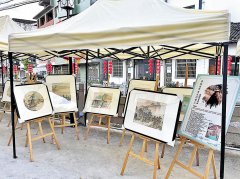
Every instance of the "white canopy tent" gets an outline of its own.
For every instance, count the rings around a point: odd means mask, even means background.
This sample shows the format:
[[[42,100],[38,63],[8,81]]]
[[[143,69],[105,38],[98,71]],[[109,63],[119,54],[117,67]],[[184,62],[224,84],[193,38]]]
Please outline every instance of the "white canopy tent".
[[[20,33],[24,32],[24,29],[21,27],[8,16],[1,16],[0,19],[0,50],[3,51],[7,51],[8,49],[8,35],[12,33]]]
[[[212,42],[223,42],[228,41],[229,35],[229,14],[225,11],[203,11],[175,8],[159,0],[98,0],[95,4],[83,12],[61,23],[43,29],[22,33],[11,34],[9,38],[9,51],[14,52],[19,52],[40,53],[47,50],[54,50],[58,51],[63,50],[84,49],[121,48],[125,48],[137,46],[145,46],[152,45],[169,44],[173,45]]]
[[[39,54],[51,51],[75,50],[80,49],[86,50],[86,58],[88,55],[88,49],[95,50],[99,49],[114,48],[123,49],[133,47],[140,47],[166,45],[181,45],[201,43],[221,43],[224,47],[223,91],[223,97],[222,104],[223,108],[222,117],[222,128],[221,163],[221,178],[223,174],[224,162],[226,113],[227,73],[227,67],[228,45],[222,42],[229,42],[229,13],[225,11],[204,11],[175,8],[159,0],[98,0],[94,5],[83,12],[61,23],[42,29],[30,32],[10,34],[9,39],[9,44],[10,58],[13,52],[22,52]],[[14,114],[12,112],[12,122]]]

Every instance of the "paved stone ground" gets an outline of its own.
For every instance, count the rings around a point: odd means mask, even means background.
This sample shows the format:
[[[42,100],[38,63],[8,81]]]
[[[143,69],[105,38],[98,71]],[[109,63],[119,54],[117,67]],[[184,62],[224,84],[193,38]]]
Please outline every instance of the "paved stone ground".
[[[88,140],[83,140],[83,134],[86,128],[84,127],[80,127],[80,139],[78,142],[74,136],[74,129],[69,127],[65,128],[65,132],[62,136],[60,129],[56,129],[56,133],[62,150],[57,150],[55,145],[51,144],[49,138],[44,145],[41,140],[33,142],[33,148],[34,162],[29,162],[29,153],[28,148],[24,148],[26,129],[20,130],[16,132],[17,155],[19,159],[12,159],[12,146],[8,147],[7,144],[8,139],[11,132],[11,128],[6,127],[7,123],[6,117],[0,124],[0,129],[1,133],[0,138],[0,179],[61,179],[65,178],[70,179],[147,179],[152,178],[153,167],[146,164],[136,159],[130,158],[126,168],[124,176],[120,176],[121,167],[127,150],[131,135],[127,133],[122,147],[118,146],[121,134],[120,130],[112,130],[110,145],[106,144],[106,130],[99,128],[91,128]],[[230,179],[240,178],[240,152],[230,150],[226,150],[225,167],[225,178]],[[158,178],[164,178],[172,160],[175,152],[179,143],[177,141],[175,147],[167,146],[164,158],[161,161],[161,170],[158,171]],[[186,179],[197,178],[176,166],[170,178]],[[207,159],[207,149],[200,149],[200,167],[195,167],[198,171],[203,171],[203,167]],[[186,146],[182,155],[181,154],[181,159],[186,163],[193,146],[187,145]],[[153,160],[154,143],[150,143],[146,156]],[[214,154],[216,158],[217,172],[219,175],[219,169],[220,155],[218,151]],[[134,151],[139,151],[142,144],[140,140],[136,140],[134,147]],[[33,125],[32,133],[36,134],[37,127]],[[46,131],[50,128],[44,123],[44,130]],[[209,178],[213,178],[212,169]]]

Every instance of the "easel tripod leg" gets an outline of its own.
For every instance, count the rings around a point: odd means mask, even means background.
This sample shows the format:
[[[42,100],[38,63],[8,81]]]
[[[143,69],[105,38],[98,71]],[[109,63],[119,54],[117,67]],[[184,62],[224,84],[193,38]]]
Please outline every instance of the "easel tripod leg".
[[[216,164],[215,166],[214,152],[212,155],[212,164],[214,176],[214,179],[217,179]]]
[[[130,153],[132,149],[133,144],[135,137],[133,133],[129,146],[128,151],[125,157],[121,172],[122,177],[124,174],[124,173],[127,163]]]
[[[52,131],[52,135],[53,135],[58,151],[60,148],[57,138],[56,137],[56,136],[53,125],[52,124],[50,117],[48,117],[48,121],[51,129]]]
[[[156,142],[155,149],[154,164],[154,168],[153,179],[156,179],[157,177],[157,170],[159,167],[159,142]]]
[[[75,124],[75,128],[77,139],[78,141],[79,139],[79,132],[77,122],[76,113],[73,113],[74,122]]]
[[[173,160],[165,177],[165,179],[168,179],[176,162],[182,150],[184,144],[186,140],[187,139],[183,138],[182,137],[181,142],[177,150],[176,155],[175,155]]]
[[[39,130],[42,137],[43,135],[43,131],[42,127],[41,122],[38,122]],[[44,136],[43,138],[42,138],[44,143],[46,143],[45,140]]]
[[[90,119],[87,129],[88,130],[86,130],[84,139],[86,140],[88,137],[89,132],[92,122],[94,115],[92,113]]]
[[[14,116],[14,122],[15,120],[14,127],[15,131],[16,129],[16,125],[17,127],[18,120],[16,116]],[[12,132],[11,134],[8,142],[8,146],[10,146],[12,139]]]
[[[33,159],[32,146],[31,134],[30,127],[30,122],[27,122],[27,135],[29,147],[30,155],[30,160],[32,163]]]
[[[126,131],[126,129],[123,129],[122,134],[120,141],[119,146],[122,146],[122,144]]]
[[[166,144],[164,142],[163,144],[161,156],[162,159],[164,156]]]
[[[213,158],[213,149],[210,149],[209,152],[208,158],[206,166],[205,171],[204,179],[207,179],[209,175],[210,166]]]

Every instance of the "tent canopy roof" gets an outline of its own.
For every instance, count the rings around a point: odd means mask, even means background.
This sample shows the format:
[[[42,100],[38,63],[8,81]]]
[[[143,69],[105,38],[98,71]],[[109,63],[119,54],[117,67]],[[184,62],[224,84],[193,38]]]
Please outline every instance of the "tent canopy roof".
[[[182,9],[170,6],[160,0],[98,0],[95,4],[83,12],[65,21],[50,27],[29,32],[21,33],[11,34],[9,38],[9,51],[16,52],[40,53],[47,50],[55,51],[79,49],[92,49],[115,48],[125,48],[143,46],[167,44],[171,45],[182,44],[202,43],[209,42],[224,42],[229,40],[229,14],[225,11],[205,11]]]
[[[24,32],[24,29],[22,28],[8,16],[1,16],[0,19],[0,51],[7,51],[8,49],[8,35],[12,33],[19,33]]]

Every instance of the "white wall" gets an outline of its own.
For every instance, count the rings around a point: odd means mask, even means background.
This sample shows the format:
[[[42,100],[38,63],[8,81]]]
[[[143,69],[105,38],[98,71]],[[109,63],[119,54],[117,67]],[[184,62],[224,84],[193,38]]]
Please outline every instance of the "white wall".
[[[129,69],[126,68],[127,64],[126,66],[126,61],[123,61],[123,77],[114,77],[111,75],[109,83],[110,81],[110,83],[114,82],[115,84],[119,84],[126,83],[126,75],[127,71],[125,71]]]
[[[196,78],[197,76],[197,75],[202,74],[208,74],[209,64],[209,60],[205,59],[206,60],[201,59],[197,60],[196,69]],[[184,85],[185,79],[183,78],[176,78],[176,60],[172,60],[172,81],[176,82],[178,81],[180,85]],[[192,87],[194,82],[197,80],[195,79],[190,78],[189,80],[188,78],[188,86]]]

